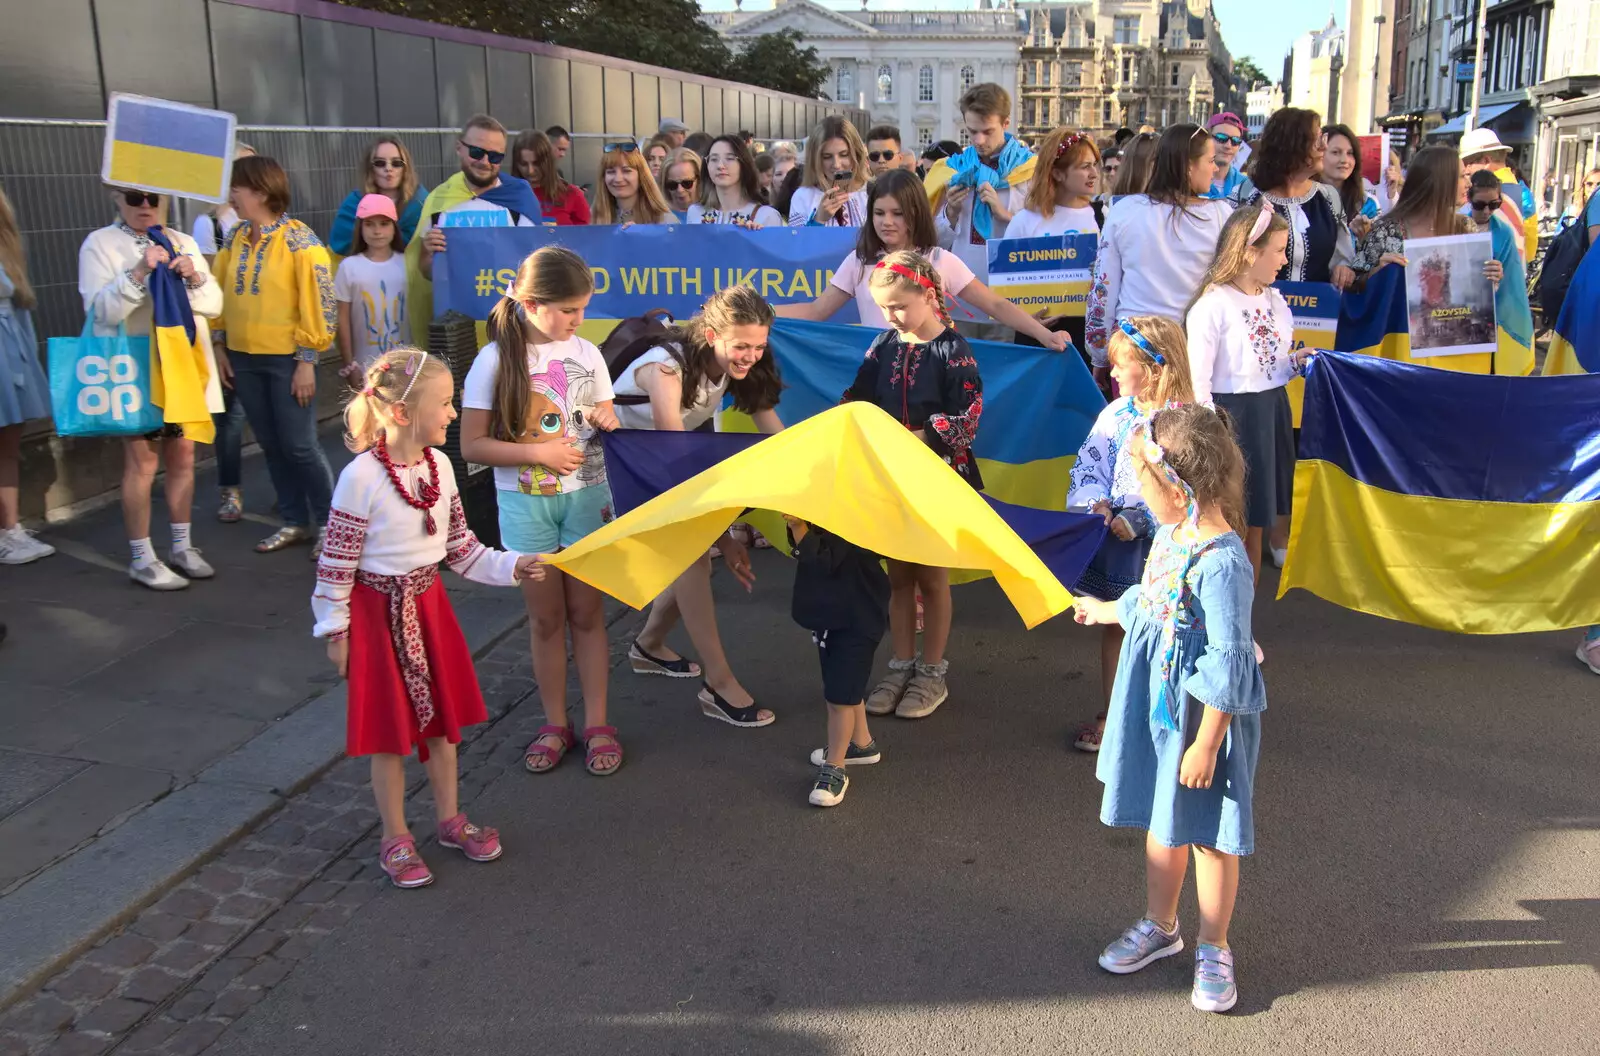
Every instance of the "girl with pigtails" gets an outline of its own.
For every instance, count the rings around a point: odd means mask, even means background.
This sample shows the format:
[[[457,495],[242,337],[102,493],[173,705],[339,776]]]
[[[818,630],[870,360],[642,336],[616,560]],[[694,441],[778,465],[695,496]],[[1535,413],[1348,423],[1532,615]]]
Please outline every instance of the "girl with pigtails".
[[[872,298],[890,325],[871,345],[843,401],[870,401],[900,420],[977,490],[983,487],[972,449],[982,409],[982,385],[977,362],[968,342],[953,328],[939,274],[927,258],[911,250],[889,253],[877,263],[868,281]],[[950,635],[952,608],[948,571],[889,560],[888,567],[892,590],[889,620],[893,651],[888,673],[866,699],[867,714],[917,718],[929,716],[948,698],[945,651]],[[919,590],[925,605],[923,651],[919,659],[916,649],[916,598]]]
[[[486,549],[468,528],[450,461],[437,452],[455,415],[452,374],[442,361],[416,348],[395,348],[377,358],[366,373],[363,389],[346,406],[347,446],[358,455],[341,473],[335,489],[312,602],[316,636],[326,640],[329,658],[348,683],[347,753],[371,756],[371,779],[383,827],[379,865],[397,887],[408,888],[431,884],[433,876],[419,854],[406,820],[404,759],[416,747],[432,785],[439,844],[481,862],[497,859],[503,852],[496,830],[472,824],[458,807],[456,750],[462,728],[488,720],[469,650],[438,574],[440,562],[477,583],[508,586],[545,577],[537,557]]]

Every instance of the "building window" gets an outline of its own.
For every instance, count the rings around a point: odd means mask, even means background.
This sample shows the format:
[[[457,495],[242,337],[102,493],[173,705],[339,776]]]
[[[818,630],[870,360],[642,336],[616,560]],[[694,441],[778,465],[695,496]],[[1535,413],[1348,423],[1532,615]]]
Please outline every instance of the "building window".
[[[1026,126],[1033,126],[1036,122],[1036,104],[1035,100],[1029,99],[1023,100],[1023,124]]]
[[[1063,86],[1071,88],[1082,87],[1082,62],[1065,62],[1063,66]]]
[[[1114,31],[1113,44],[1138,44],[1139,17],[1118,15],[1114,17]]]
[[[1133,55],[1124,55],[1121,61],[1121,83],[1126,86],[1136,85],[1136,68]]]
[[[1170,85],[1177,88],[1180,84],[1180,66],[1177,64],[1173,64],[1171,70]]]
[[[1073,100],[1061,100],[1060,124],[1071,127],[1077,126],[1079,118],[1077,101]]]
[[[976,77],[974,68],[970,65],[962,65],[960,72],[960,82],[963,92],[973,87]]]
[[[959,129],[958,136],[959,142],[962,147],[970,145],[970,134],[964,122]]]
[[[1110,126],[1112,122],[1112,102],[1108,99],[1103,102],[1103,109],[1102,124],[1105,126]]]
[[[934,102],[934,72],[931,65],[923,65],[919,71],[919,82],[918,97],[920,102]]]
[[[1083,47],[1083,30],[1082,26],[1078,21],[1074,20],[1070,25],[1069,30],[1069,39],[1068,46],[1072,48],[1079,48]]]
[[[1031,62],[1023,64],[1023,85],[1026,87],[1034,85],[1035,81],[1035,64]]]
[[[924,125],[917,128],[917,142],[919,146],[924,147],[932,146],[933,140],[933,130],[931,126]]]
[[[877,88],[877,98],[879,102],[893,102],[893,77],[890,65],[884,64],[878,67],[876,80]]]
[[[837,69],[836,80],[836,101],[849,103],[854,101],[855,97],[853,66],[842,65]]]

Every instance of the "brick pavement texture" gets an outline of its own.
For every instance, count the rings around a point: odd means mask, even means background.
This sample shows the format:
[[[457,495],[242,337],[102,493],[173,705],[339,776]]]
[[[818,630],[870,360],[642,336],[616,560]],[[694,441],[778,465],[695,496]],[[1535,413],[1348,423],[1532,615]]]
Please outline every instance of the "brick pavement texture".
[[[345,923],[388,884],[376,866],[378,828],[365,759],[345,759],[279,811],[27,997],[0,1014],[0,1056],[195,1056],[206,1051],[234,1021],[246,1014],[329,934]],[[476,665],[491,721],[467,731],[459,750],[460,802],[466,807],[500,774],[521,767],[523,751],[544,720],[538,706],[519,707],[534,696],[525,637],[515,633]],[[407,810],[421,842],[431,835],[431,799],[421,767],[412,762]],[[613,663],[621,662],[632,635],[613,628]]]

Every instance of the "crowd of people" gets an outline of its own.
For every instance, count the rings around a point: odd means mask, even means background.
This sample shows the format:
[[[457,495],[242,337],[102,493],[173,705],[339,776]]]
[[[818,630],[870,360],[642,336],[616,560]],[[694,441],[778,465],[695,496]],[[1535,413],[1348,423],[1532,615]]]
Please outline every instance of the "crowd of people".
[[[1381,267],[1403,266],[1406,239],[1489,230],[1495,248],[1482,273],[1499,298],[1523,299],[1531,210],[1492,132],[1469,131],[1460,148],[1424,147],[1380,189],[1361,179],[1356,135],[1306,109],[1280,109],[1249,149],[1237,115],[1118,134],[1108,142],[1058,127],[1033,150],[1011,131],[1009,93],[980,83],[960,99],[968,146],[941,143],[917,159],[894,128],[825,118],[801,146],[780,141],[757,153],[748,134],[705,135],[669,118],[651,140],[605,142],[589,196],[560,172],[572,138],[560,127],[512,136],[490,116],[471,118],[455,144],[459,170],[434,189],[420,187],[409,150],[393,136],[375,140],[325,242],[294,216],[282,165],[241,145],[228,206],[199,217],[192,236],[166,228],[171,202],[161,194],[110,188],[109,223],[83,242],[78,285],[96,334],[149,331],[153,274],[176,274],[213,367],[203,393],[216,427],[221,522],[239,521],[241,424],[247,420],[266,458],[281,526],[255,547],[266,554],[305,544],[316,562],[315,629],[349,688],[349,752],[368,756],[384,831],[380,866],[402,888],[432,882],[405,817],[402,759],[417,750],[433,784],[439,843],[483,862],[502,856],[498,833],[465,818],[455,796],[455,743],[487,714],[438,574],[440,562],[480,582],[521,587],[529,616],[531,661],[546,720],[524,755],[530,773],[550,773],[578,746],[589,774],[615,774],[624,745],[608,708],[609,651],[600,592],[547,562],[615,517],[598,430],[697,430],[730,405],[768,434],[783,429],[782,378],[767,345],[776,316],[825,320],[851,301],[877,335],[843,397],[888,411],[974,489],[984,488],[972,445],[983,423],[982,359],[968,338],[1005,338],[1086,357],[1109,397],[1071,469],[1067,507],[1103,517],[1107,538],[1074,590],[1077,622],[1102,626],[1102,712],[1073,735],[1077,748],[1097,753],[1105,824],[1146,829],[1147,907],[1099,957],[1107,971],[1126,974],[1183,949],[1176,910],[1192,847],[1201,914],[1192,1003],[1223,1012],[1238,998],[1228,933],[1242,857],[1253,852],[1252,785],[1266,700],[1251,610],[1263,558],[1282,564],[1296,441],[1285,386],[1311,364],[1276,282],[1313,281],[1353,290]],[[449,461],[434,454],[457,415],[449,372],[423,345],[433,269],[458,211],[497,226],[698,223],[856,228],[857,242],[815,302],[772,307],[751,287],[726,287],[632,361],[611,364],[578,331],[595,288],[589,265],[571,250],[549,245],[526,257],[496,308],[461,395],[460,448],[465,459],[493,468],[503,552],[483,547],[468,528]],[[854,767],[883,760],[867,717],[927,718],[949,700],[953,602],[947,569],[886,561],[824,528],[789,517],[796,619],[818,646],[828,718],[808,802],[839,805]],[[124,442],[123,511],[134,583],[171,591],[214,574],[191,537],[195,441],[173,425]],[[708,554],[658,598],[628,652],[633,673],[695,682],[702,714],[737,727],[763,728],[776,718],[737,680],[719,637]],[[18,524],[20,423],[50,410],[28,312],[34,300],[14,214],[0,195],[0,564],[37,560],[52,550]],[[1098,253],[1083,318],[1031,316],[986,286],[989,240],[1074,232],[1098,235]],[[346,440],[356,456],[335,479],[316,432],[317,362],[336,346],[347,383]],[[153,479],[162,463],[172,540],[164,561],[150,542]],[[736,582],[753,587],[747,538],[731,531],[715,547]],[[576,726],[566,701],[569,635],[586,713]],[[666,644],[681,619],[699,657],[691,660]],[[949,298],[958,298],[992,322],[953,323]],[[1579,654],[1600,674],[1600,636],[1590,634]],[[875,653],[889,636],[887,668],[874,683]]]

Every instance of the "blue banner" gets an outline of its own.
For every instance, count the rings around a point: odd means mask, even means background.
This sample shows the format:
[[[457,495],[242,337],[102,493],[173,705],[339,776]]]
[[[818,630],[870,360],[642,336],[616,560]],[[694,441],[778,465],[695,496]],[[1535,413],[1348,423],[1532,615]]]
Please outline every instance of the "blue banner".
[[[812,301],[827,289],[835,268],[854,250],[859,231],[837,227],[773,228],[751,231],[727,225],[635,225],[625,229],[614,226],[578,226],[449,230],[447,251],[434,259],[434,313],[457,310],[475,319],[485,320],[528,254],[549,243],[576,251],[593,268],[596,290],[587,312],[599,318],[627,318],[661,307],[679,319],[689,318],[717,289],[740,284],[753,287],[772,305]],[[833,319],[851,323],[857,320],[854,298]]]

